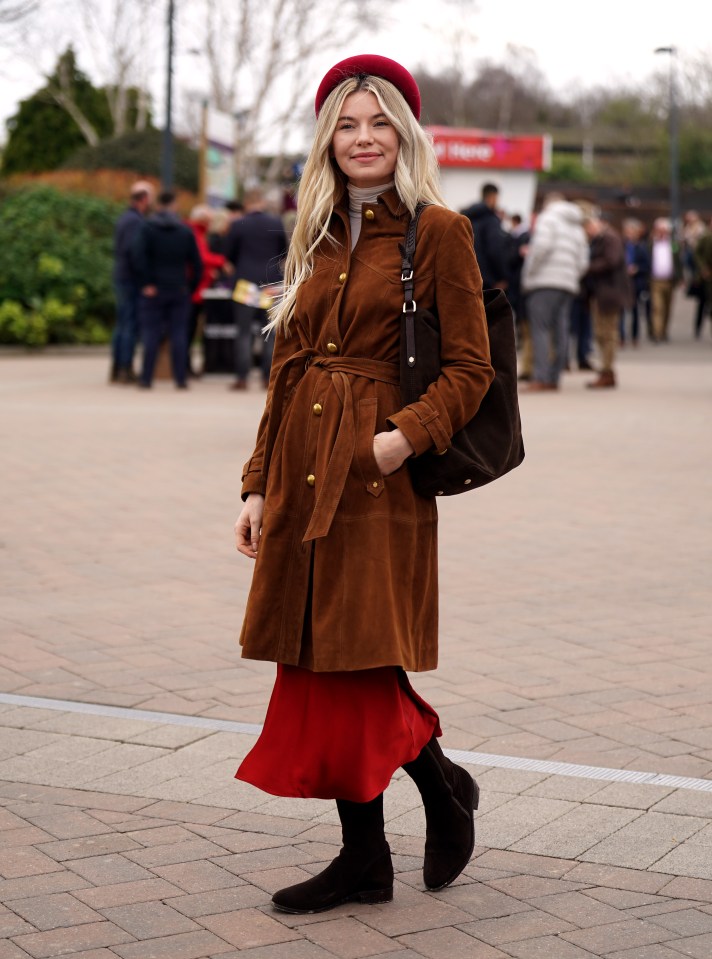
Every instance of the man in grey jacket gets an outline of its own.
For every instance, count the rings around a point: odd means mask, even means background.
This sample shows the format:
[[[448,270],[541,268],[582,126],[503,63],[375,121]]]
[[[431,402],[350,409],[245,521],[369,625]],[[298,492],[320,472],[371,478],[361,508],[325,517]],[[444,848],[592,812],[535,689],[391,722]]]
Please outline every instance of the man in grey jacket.
[[[526,295],[527,311],[533,344],[534,361],[533,380],[523,389],[528,392],[538,392],[558,389],[560,376],[568,361],[568,338],[571,306],[589,262],[589,246],[583,226],[583,214],[578,206],[565,200],[563,195],[552,193],[545,198],[542,211],[537,218],[522,271],[522,289]]]

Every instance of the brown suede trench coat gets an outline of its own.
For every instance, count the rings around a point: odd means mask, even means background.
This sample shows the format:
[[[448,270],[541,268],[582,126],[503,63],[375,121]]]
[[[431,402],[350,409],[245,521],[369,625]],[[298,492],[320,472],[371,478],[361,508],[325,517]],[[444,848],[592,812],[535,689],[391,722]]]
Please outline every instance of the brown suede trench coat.
[[[420,307],[436,307],[440,318],[442,374],[417,403],[401,408],[398,361],[403,294],[400,251],[410,216],[393,189],[363,207],[362,232],[352,253],[347,206],[336,207],[330,228],[339,245],[323,242],[315,259],[313,274],[300,288],[288,336],[277,335],[270,384],[254,453],[244,468],[242,494],[265,493],[263,528],[241,636],[243,657],[303,666],[316,671],[343,671],[395,665],[414,671],[435,669],[438,649],[437,512],[435,500],[414,493],[406,465],[384,478],[372,453],[375,433],[400,427],[418,456],[428,450],[442,450],[477,409],[493,377],[479,271],[474,254],[469,220],[443,207],[429,206],[422,213],[418,233],[415,298]]]

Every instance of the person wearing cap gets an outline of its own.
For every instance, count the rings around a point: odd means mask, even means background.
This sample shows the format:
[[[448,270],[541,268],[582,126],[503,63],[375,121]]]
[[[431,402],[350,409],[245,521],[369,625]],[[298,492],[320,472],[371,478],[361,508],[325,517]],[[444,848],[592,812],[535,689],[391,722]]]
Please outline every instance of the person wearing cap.
[[[137,181],[131,186],[129,205],[118,218],[114,232],[114,266],[113,277],[116,299],[116,322],[112,337],[112,362],[109,380],[113,383],[124,383],[135,382],[133,363],[138,334],[138,313],[140,294],[140,283],[132,257],[132,247],[151,205],[154,191],[151,183],[147,181]]]
[[[318,912],[348,901],[389,902],[393,895],[393,867],[384,829],[383,794],[394,772],[402,765],[421,793],[427,821],[423,879],[430,890],[449,885],[467,865],[474,846],[474,815],[480,790],[468,772],[445,757],[436,739],[441,735],[438,714],[413,689],[405,671],[433,670],[437,664],[437,513],[435,500],[414,493],[406,459],[448,449],[452,435],[472,417],[493,379],[482,287],[469,220],[444,206],[433,145],[419,124],[420,94],[411,73],[389,58],[367,55],[344,59],[327,73],[316,92],[316,135],[301,178],[296,220],[285,265],[285,291],[270,315],[276,344],[265,408],[254,451],[243,470],[243,507],[235,526],[237,550],[256,561],[241,634],[243,657],[277,662],[277,675],[263,730],[235,775],[273,795],[335,799],[344,841],[338,857],[319,875],[273,894],[274,907],[290,913]],[[404,408],[400,399],[398,358],[403,297],[401,244],[418,203],[426,204],[418,225],[414,297],[419,307],[438,312],[441,331],[441,374],[418,401]]]

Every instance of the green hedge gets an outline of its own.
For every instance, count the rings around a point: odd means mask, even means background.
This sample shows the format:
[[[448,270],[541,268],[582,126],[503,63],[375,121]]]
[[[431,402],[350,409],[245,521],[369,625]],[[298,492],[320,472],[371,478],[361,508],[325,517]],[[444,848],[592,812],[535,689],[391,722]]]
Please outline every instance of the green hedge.
[[[76,170],[123,169],[140,172],[144,176],[160,176],[163,144],[163,132],[153,129],[138,132],[131,132],[115,138],[104,140],[95,146],[84,146],[70,155],[61,165],[59,169]],[[192,192],[198,191],[199,169],[199,153],[174,137],[174,181],[176,186]]]
[[[39,346],[49,343],[96,343],[108,340],[115,309],[112,282],[114,222],[121,211],[121,206],[98,198],[60,192],[49,187],[23,189],[5,196],[0,204],[0,343]]]

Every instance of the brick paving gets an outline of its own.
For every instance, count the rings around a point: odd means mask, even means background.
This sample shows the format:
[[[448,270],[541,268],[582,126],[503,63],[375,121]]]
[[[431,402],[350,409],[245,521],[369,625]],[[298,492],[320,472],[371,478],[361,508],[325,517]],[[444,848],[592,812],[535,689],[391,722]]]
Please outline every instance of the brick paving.
[[[386,794],[387,827],[397,873],[395,901],[383,906],[343,907],[320,916],[285,916],[268,904],[273,890],[319,871],[338,850],[339,834],[332,803],[271,798],[231,778],[254,735],[0,703],[0,959],[67,955],[87,959],[319,959],[363,957],[513,959],[673,959],[712,956],[712,792],[477,766],[482,796],[475,858],[455,886],[434,894],[422,890],[422,814],[411,782],[399,774]],[[619,391],[591,395],[578,372],[566,376],[561,394],[522,397],[527,459],[521,469],[489,489],[441,503],[442,636],[440,668],[414,680],[442,714],[446,748],[712,779],[712,634],[709,572],[712,517],[709,411],[712,392],[712,343],[692,343],[689,303],[679,301],[670,345],[621,354]],[[271,688],[273,666],[242,661],[235,642],[251,570],[231,546],[240,468],[248,454],[264,393],[230,394],[224,377],[207,378],[185,394],[162,382],[150,393],[106,386],[107,358],[98,354],[21,356],[0,354],[0,427],[4,456],[0,564],[5,589],[0,615],[0,692],[259,723]]]

